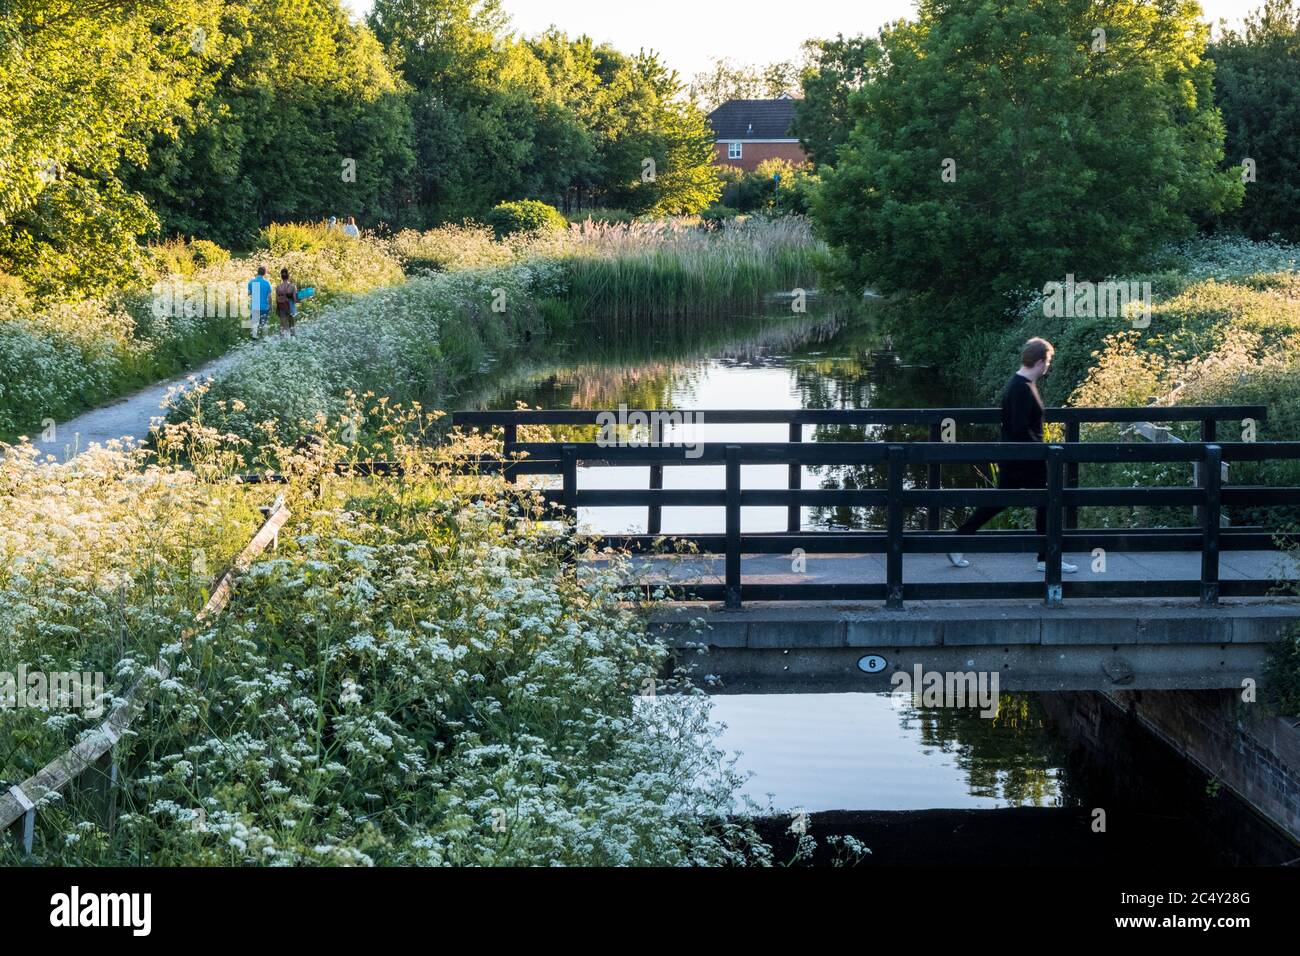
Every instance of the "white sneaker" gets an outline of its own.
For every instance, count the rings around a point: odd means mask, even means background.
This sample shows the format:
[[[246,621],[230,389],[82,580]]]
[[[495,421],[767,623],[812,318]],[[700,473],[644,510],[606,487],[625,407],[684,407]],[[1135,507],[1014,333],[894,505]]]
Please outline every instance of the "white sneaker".
[[[1078,566],[1062,560],[1061,567],[1062,573],[1076,573],[1078,570]],[[1037,571],[1046,573],[1046,561],[1037,561]]]
[[[969,566],[970,562],[964,558],[963,554],[958,552],[954,552],[952,553],[948,553],[948,558],[953,566],[959,568],[964,568]]]

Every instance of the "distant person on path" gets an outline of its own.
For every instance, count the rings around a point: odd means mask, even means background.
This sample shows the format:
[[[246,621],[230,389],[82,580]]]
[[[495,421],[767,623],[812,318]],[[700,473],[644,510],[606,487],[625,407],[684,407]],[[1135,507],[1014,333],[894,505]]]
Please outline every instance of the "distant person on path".
[[[1021,368],[1011,376],[1002,394],[1000,442],[1043,442],[1044,406],[1037,388],[1037,382],[1049,373],[1055,348],[1043,338],[1033,338],[1024,344],[1021,355]],[[998,489],[1039,489],[1047,487],[1046,461],[1007,461],[999,464]],[[1003,511],[1006,507],[980,507],[955,532],[960,535],[973,534]],[[1046,533],[1046,509],[1039,507],[1036,511],[1036,531],[1040,536]],[[961,569],[971,564],[959,551],[948,554],[951,563]],[[1037,568],[1041,572],[1046,570],[1044,553],[1037,554]],[[1062,572],[1075,573],[1078,566],[1062,561]]]
[[[343,229],[345,235],[352,238],[360,238],[361,234],[354,217],[349,216],[346,224]]]
[[[331,215],[328,219],[327,225],[327,229],[331,231],[337,228],[337,217]]]
[[[272,287],[266,276],[266,268],[263,264],[257,268],[257,274],[247,285],[250,302],[250,316],[251,338],[257,341],[262,324],[269,322],[270,302]]]
[[[288,268],[281,268],[281,282],[275,289],[277,313],[279,318],[281,335],[287,332],[290,336],[296,336],[295,327],[297,304],[297,286],[291,281]]]

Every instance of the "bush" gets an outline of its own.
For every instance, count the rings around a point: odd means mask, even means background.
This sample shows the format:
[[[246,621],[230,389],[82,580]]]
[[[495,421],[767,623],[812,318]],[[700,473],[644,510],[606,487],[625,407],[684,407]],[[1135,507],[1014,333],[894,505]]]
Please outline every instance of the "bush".
[[[103,671],[109,708],[139,679],[152,697],[115,752],[120,814],[106,826],[100,789],[78,785],[41,805],[32,857],[24,859],[18,840],[0,840],[0,865],[729,865],[771,862],[771,855],[745,823],[729,821],[742,780],[719,750],[706,698],[671,692],[637,703],[633,694],[668,663],[668,651],[625,598],[622,567],[584,568],[564,527],[548,526],[534,497],[495,478],[453,477],[445,470],[445,455],[484,454],[483,443],[436,449],[399,440],[429,420],[384,410],[401,476],[380,482],[336,481],[333,468],[358,450],[324,431],[314,460],[292,455],[303,476],[280,488],[294,513],[278,544],[248,568],[228,609],[186,644],[177,639],[206,597],[212,577],[254,532],[267,489],[226,481],[201,482],[173,465],[166,436],[159,466],[145,468],[142,456],[104,450],[73,466],[38,466],[27,449],[0,448],[0,486],[7,494],[0,558],[0,660],[41,661],[44,669]],[[84,709],[52,714],[34,707],[0,709],[0,793],[84,739],[98,721]],[[226,444],[204,433],[196,467],[208,475],[227,473]],[[169,680],[159,680],[159,654],[170,664]]]
[[[231,254],[216,243],[199,239],[174,239],[148,245],[145,249],[145,257],[155,278],[170,276],[191,278],[200,270],[224,264],[231,259]]]
[[[258,247],[269,251],[272,255],[283,255],[293,252],[315,252],[327,249],[340,250],[346,249],[348,244],[358,241],[345,235],[340,227],[331,229],[326,223],[273,223],[263,229],[259,235]]]
[[[716,202],[708,207],[700,213],[700,219],[711,224],[733,219],[740,215],[739,210]]]
[[[511,260],[513,253],[510,247],[495,241],[493,231],[487,227],[466,221],[463,225],[447,225],[429,231],[405,230],[400,232],[389,241],[389,248],[408,274],[423,272],[444,272],[467,268],[483,267],[502,264]]]
[[[524,200],[516,202],[502,203],[493,208],[487,217],[487,222],[499,240],[517,234],[536,236],[564,230],[568,224],[564,216],[554,207],[536,200]]]

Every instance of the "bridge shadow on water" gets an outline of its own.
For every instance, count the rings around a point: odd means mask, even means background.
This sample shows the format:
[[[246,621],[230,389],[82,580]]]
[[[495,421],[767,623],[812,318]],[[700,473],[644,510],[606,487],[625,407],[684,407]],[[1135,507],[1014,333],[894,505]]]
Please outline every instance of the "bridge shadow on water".
[[[976,714],[948,710],[915,713],[928,723],[927,740],[960,744],[970,755],[964,763],[973,792],[989,784],[984,771],[1010,765],[1062,763],[1057,779],[1060,806],[1015,806],[987,809],[837,810],[808,813],[802,821],[818,845],[812,857],[798,865],[826,866],[846,863],[847,855],[826,838],[851,835],[873,851],[858,866],[1003,866],[1174,867],[1300,865],[1300,846],[1115,706],[1090,693],[1026,694],[1028,723],[1044,718],[1051,751],[1042,761],[1041,744],[1020,732],[1000,735]],[[781,863],[794,860],[798,840],[790,813],[759,817],[756,827]],[[1085,732],[1075,718],[1084,709],[1101,718]],[[1022,787],[1004,787],[1014,801],[1033,796]],[[1100,829],[1098,810],[1104,811],[1104,830]],[[1021,782],[1036,777],[1032,767]]]

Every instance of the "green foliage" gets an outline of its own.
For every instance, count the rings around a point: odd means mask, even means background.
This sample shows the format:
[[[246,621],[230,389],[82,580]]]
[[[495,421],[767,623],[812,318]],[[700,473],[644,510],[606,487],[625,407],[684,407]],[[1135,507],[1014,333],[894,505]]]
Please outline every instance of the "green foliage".
[[[855,118],[850,106],[850,97],[865,84],[880,67],[882,48],[877,39],[861,36],[846,38],[840,33],[835,39],[811,40],[804,43],[808,61],[801,75],[803,98],[797,102],[794,128],[811,160],[818,165],[833,165],[839,147],[844,144],[853,128]]]
[[[614,226],[584,223],[539,252],[559,259],[567,268],[568,297],[575,313],[613,328],[652,324],[658,333],[680,321],[730,323],[739,312],[757,309],[772,291],[814,287],[816,280],[815,258],[819,248],[805,219],[791,216],[773,220],[759,217],[717,222],[716,228],[697,228],[671,221]]]
[[[714,203],[700,213],[700,217],[704,222],[716,224],[733,219],[740,215],[740,211],[736,208],[719,203]]]
[[[413,166],[411,118],[404,86],[370,30],[350,24],[340,0],[220,0],[220,18],[210,27],[199,50],[185,51],[202,70],[192,112],[177,136],[156,138],[150,146],[149,164],[133,181],[149,197],[160,218],[162,233],[200,234],[242,249],[266,222],[354,215],[364,222],[400,222],[407,214],[407,183]]]
[[[688,91],[692,100],[707,112],[730,100],[743,99],[769,99],[796,92],[799,84],[799,71],[793,62],[785,61],[759,66],[735,63],[726,58],[716,58],[708,71],[695,74]]]
[[[88,5],[69,0],[10,0],[0,30],[0,229],[0,269],[18,277],[39,297],[66,300],[101,292],[132,278],[140,264],[135,241],[155,227],[156,220],[145,199],[128,187],[122,171],[146,162],[149,138],[171,131],[187,111],[198,60],[187,55],[192,30],[211,23],[216,0],[110,0]]]
[[[1150,282],[1154,301],[1149,327],[1135,328],[1123,318],[1045,319],[1040,298],[1027,302],[1011,329],[983,341],[971,364],[980,368],[975,389],[976,405],[992,401],[1015,366],[1020,347],[1029,336],[1043,335],[1058,347],[1052,371],[1042,386],[1046,403],[1082,406],[1144,406],[1148,404],[1226,405],[1255,404],[1267,406],[1267,419],[1256,424],[1255,440],[1300,441],[1300,272],[1300,247],[1220,238],[1188,242],[1161,256],[1163,271],[1122,276],[1124,281]],[[1155,487],[1185,485],[1191,479],[1186,465],[1084,466],[1081,481],[1085,486],[1136,485]],[[1186,525],[1188,509],[1085,509],[1083,524],[1093,522],[1101,526]],[[1300,486],[1300,465],[1294,462],[1232,463],[1232,484]],[[1273,528],[1300,518],[1300,511],[1236,506],[1230,509],[1232,524],[1256,524]],[[1084,430],[1084,439],[1120,440],[1119,428],[1108,426]],[[1199,440],[1199,431],[1193,423],[1175,427],[1174,433],[1185,440]],[[1236,424],[1224,424],[1219,434],[1223,440],[1242,440]]]
[[[1132,0],[1036,2],[1029,0],[980,0],[968,3],[921,0],[918,19],[891,24],[880,32],[881,64],[870,81],[848,99],[854,127],[817,193],[814,212],[837,257],[837,275],[856,290],[868,286],[882,293],[927,291],[940,306],[960,303],[965,327],[993,322],[1008,308],[1007,294],[1063,277],[1096,278],[1131,266],[1161,241],[1190,231],[1193,212],[1216,212],[1237,202],[1242,188],[1236,171],[1216,169],[1222,158],[1222,126],[1211,96],[1212,65],[1204,57],[1206,34],[1194,3],[1154,4]],[[1094,49],[1094,28],[1105,23],[1106,49]]]
[[[498,239],[518,234],[531,235],[541,235],[562,230],[567,227],[567,219],[553,207],[536,200],[523,200],[498,204],[488,214],[486,221]]]
[[[1244,32],[1228,31],[1208,51],[1216,66],[1215,97],[1224,117],[1226,158],[1240,173],[1242,160],[1253,159],[1255,180],[1245,184],[1245,197],[1240,209],[1227,212],[1215,222],[1219,227],[1239,230],[1258,240],[1277,235],[1291,241],[1300,240],[1300,159],[1294,146],[1300,138],[1300,99],[1295,95],[1300,86],[1300,13],[1291,0],[1267,0],[1261,10],[1246,18]]]
[[[731,166],[722,166],[720,176],[724,184],[719,203],[743,213],[761,212],[768,215],[791,214],[806,215],[809,211],[813,194],[819,181],[809,164],[796,164],[780,159],[768,159],[758,164],[753,171],[746,172]]]
[[[175,239],[163,242],[153,243],[145,247],[145,254],[154,276],[179,276],[187,278],[204,269],[226,263],[231,257],[229,252],[211,241]]]
[[[601,208],[589,208],[572,215],[572,221],[578,222],[589,221],[605,224],[628,224],[634,222],[636,218],[630,211],[623,209]]]
[[[441,447],[405,438],[430,433],[432,419],[357,400],[344,409],[401,469],[383,483],[336,479],[335,469],[374,451],[343,438],[339,421],[317,424],[310,456],[283,443],[258,461],[296,474],[282,492],[293,514],[278,543],[245,569],[231,604],[190,639],[180,641],[213,578],[257,528],[266,490],[227,480],[201,481],[174,464],[182,452],[202,474],[226,477],[235,463],[231,441],[196,423],[162,437],[159,466],[145,468],[144,456],[103,451],[78,467],[38,466],[24,449],[0,448],[0,487],[6,488],[6,533],[0,537],[0,652],[5,660],[40,660],[48,669],[101,671],[115,701],[138,682],[149,703],[116,747],[115,822],[106,827],[98,788],[73,786],[38,813],[32,857],[13,839],[0,840],[0,865],[119,865],[662,866],[770,864],[772,857],[745,822],[729,820],[742,780],[719,749],[706,701],[678,678],[662,679],[669,655],[620,585],[625,567],[586,568],[568,528],[545,520],[535,496],[496,479],[449,475],[446,458],[486,454],[489,444],[467,440]],[[0,785],[7,789],[87,736],[104,714],[0,708]],[[656,678],[667,691],[644,707],[633,692]],[[171,679],[157,680],[160,654]]]
[[[496,242],[491,228],[468,222],[460,226],[450,225],[427,231],[404,230],[393,237],[388,243],[389,250],[401,263],[408,274],[453,271],[459,269],[500,265],[511,260],[515,252],[507,245]]]
[[[1292,627],[1284,637],[1271,648],[1266,664],[1263,684],[1264,692],[1263,701],[1273,712],[1292,717],[1300,717],[1300,628]]]

